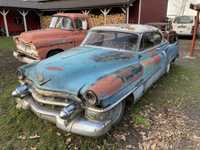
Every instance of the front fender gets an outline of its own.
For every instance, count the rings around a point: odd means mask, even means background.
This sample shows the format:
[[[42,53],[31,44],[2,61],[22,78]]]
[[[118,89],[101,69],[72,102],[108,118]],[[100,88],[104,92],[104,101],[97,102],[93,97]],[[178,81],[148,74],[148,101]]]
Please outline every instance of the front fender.
[[[113,104],[117,101],[123,98],[126,98],[129,94],[129,93],[133,92],[133,91],[135,87],[142,77],[144,71],[143,70],[143,66],[139,64],[136,64],[129,66],[113,73],[113,74],[108,75],[99,79],[94,83],[89,86],[86,91],[89,90],[93,91],[97,96],[99,100],[99,105],[103,108],[104,108]]]

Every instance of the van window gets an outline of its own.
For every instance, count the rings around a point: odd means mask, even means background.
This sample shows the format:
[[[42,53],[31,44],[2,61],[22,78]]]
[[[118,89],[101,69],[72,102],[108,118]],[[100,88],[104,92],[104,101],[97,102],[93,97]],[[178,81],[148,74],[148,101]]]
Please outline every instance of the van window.
[[[181,24],[192,24],[194,21],[194,17],[192,16],[178,16],[180,17],[176,17],[174,21],[174,23]]]

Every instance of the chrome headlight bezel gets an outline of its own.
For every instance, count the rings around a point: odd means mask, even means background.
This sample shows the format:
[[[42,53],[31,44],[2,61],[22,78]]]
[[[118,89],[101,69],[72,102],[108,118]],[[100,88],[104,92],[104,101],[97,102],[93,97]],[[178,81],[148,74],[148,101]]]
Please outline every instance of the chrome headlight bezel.
[[[98,98],[96,94],[94,94],[96,93],[90,90],[86,91],[86,93],[84,94],[84,98],[86,103],[86,105],[93,106],[94,106],[98,105],[99,101],[98,103]]]

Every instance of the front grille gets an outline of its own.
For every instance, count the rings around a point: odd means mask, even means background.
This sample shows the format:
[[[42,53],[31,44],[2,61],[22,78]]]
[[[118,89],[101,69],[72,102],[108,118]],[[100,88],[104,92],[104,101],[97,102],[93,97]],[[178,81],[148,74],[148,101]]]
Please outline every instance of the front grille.
[[[60,106],[65,107],[63,106],[68,106],[70,102],[71,101],[66,98],[61,97],[45,96],[38,93],[35,89],[31,89],[31,93],[33,98],[34,98],[34,100],[41,104],[49,105],[54,106]]]

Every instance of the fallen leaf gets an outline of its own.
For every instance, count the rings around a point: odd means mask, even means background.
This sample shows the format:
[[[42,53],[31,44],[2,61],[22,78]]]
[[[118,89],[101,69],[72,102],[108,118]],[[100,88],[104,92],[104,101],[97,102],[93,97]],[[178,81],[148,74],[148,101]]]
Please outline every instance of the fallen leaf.
[[[35,139],[40,138],[40,135],[39,137],[36,133],[36,135],[30,136],[29,139]]]

